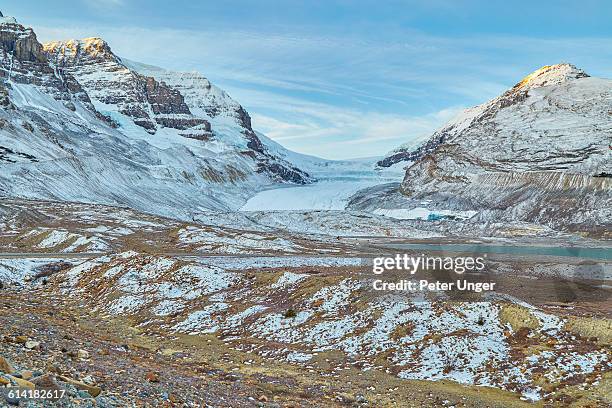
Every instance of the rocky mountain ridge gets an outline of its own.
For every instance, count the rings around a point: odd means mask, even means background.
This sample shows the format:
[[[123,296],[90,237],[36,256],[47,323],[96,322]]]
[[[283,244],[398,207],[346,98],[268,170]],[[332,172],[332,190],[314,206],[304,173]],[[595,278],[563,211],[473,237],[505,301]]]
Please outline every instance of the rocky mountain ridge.
[[[589,77],[585,72],[569,64],[560,64],[541,68],[528,76],[500,96],[484,104],[468,110],[433,134],[431,138],[415,150],[397,151],[378,164],[389,165],[405,160],[408,166],[400,190],[405,199],[402,206],[415,206],[425,200],[432,209],[479,210],[478,221],[513,220],[542,223],[579,229],[608,230],[612,200],[612,184],[606,175],[611,173],[612,159],[612,80]]]
[[[126,205],[146,211],[183,218],[203,209],[235,209],[254,192],[281,183],[307,183],[313,180],[307,173],[267,148],[253,131],[248,113],[225,93],[215,88],[201,75],[203,86],[185,87],[179,73],[169,73],[161,79],[128,68],[103,40],[97,38],[40,44],[33,30],[18,23],[11,17],[2,17],[0,21],[0,100],[2,104],[0,111],[0,195]],[[210,89],[223,98],[208,99]],[[179,78],[168,86],[172,74]]]
[[[103,39],[95,37],[81,40],[45,43],[43,49],[55,66],[62,71],[67,71],[81,83],[102,111],[109,111],[111,118],[115,111],[132,119],[134,123],[153,135],[162,128],[178,129],[178,135],[206,142],[213,139],[221,139],[232,148],[239,147],[257,162],[257,171],[271,175],[278,180],[301,184],[309,181],[308,174],[270,154],[252,129],[250,117],[244,108],[223,91],[213,85],[199,73],[195,74],[190,86],[185,85],[185,77],[190,74],[169,71],[143,64],[133,62],[131,67],[113,53],[110,47]],[[230,121],[233,128],[229,130],[229,137],[222,136],[211,128],[211,119],[222,116]],[[215,120],[215,130],[226,125]],[[183,92],[189,95],[186,102]]]
[[[240,147],[251,150],[247,153],[256,158],[258,172],[265,172],[275,175],[277,178],[298,184],[304,184],[314,179],[307,169],[301,167],[303,163],[294,162],[285,159],[289,151],[283,147],[280,151],[276,148],[277,144],[271,143],[264,137],[260,137],[252,127],[250,115],[240,104],[229,96],[226,92],[214,85],[199,72],[177,72],[137,62],[124,60],[124,64],[132,70],[148,77],[154,78],[158,81],[183,95],[185,102],[193,114],[211,123],[214,129],[225,129],[213,135],[215,140],[227,142],[231,144],[236,142],[228,141],[224,133],[230,134],[234,140],[238,133],[247,144]]]
[[[434,151],[436,147],[444,143],[451,143],[464,132],[470,132],[476,141],[481,141],[487,133],[492,134],[496,131],[494,122],[497,115],[503,110],[512,106],[518,106],[527,100],[531,93],[535,92],[537,97],[537,88],[548,87],[562,87],[571,84],[573,80],[590,77],[587,73],[570,64],[558,64],[540,68],[524,78],[511,88],[498,97],[481,105],[468,109],[432,135],[429,139],[415,149],[404,149],[400,148],[392,152],[376,164],[381,167],[388,167],[400,162],[412,162]],[[533,128],[522,129],[527,139],[543,129]],[[570,106],[555,106],[559,111],[570,110]],[[605,119],[605,112],[600,112],[604,114],[602,119]],[[517,123],[523,118],[518,117]],[[597,81],[607,81],[591,78]],[[533,117],[532,121],[538,118]],[[489,128],[484,127],[489,124]]]
[[[202,138],[210,137],[210,123],[192,115],[179,92],[152,78],[141,75],[125,67],[119,58],[113,54],[107,43],[99,38],[88,38],[83,40],[72,40],[64,42],[54,42],[45,44],[43,48],[49,59],[60,72],[68,72],[79,80],[87,90],[88,94],[100,105],[116,106],[119,113],[131,118],[135,124],[143,128],[150,134],[155,134],[160,127],[167,127],[179,130],[190,129],[197,126]]]

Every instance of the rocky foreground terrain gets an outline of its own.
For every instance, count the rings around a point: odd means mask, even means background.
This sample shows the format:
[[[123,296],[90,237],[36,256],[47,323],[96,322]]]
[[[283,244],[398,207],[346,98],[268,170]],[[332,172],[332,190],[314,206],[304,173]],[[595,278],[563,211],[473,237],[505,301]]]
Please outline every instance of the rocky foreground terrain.
[[[1,332],[0,355],[5,358],[0,379],[8,386],[20,385],[40,390],[48,385],[67,391],[61,402],[46,402],[47,406],[145,406],[284,407],[339,406],[474,407],[553,406],[608,407],[612,375],[610,293],[600,282],[577,281],[570,271],[598,263],[563,257],[514,257],[490,255],[489,269],[503,290],[462,300],[435,293],[372,292],[370,288],[373,277],[361,260],[384,252],[382,238],[359,238],[334,229],[333,213],[293,214],[310,218],[310,232],[275,228],[279,215],[248,213],[237,223],[237,214],[216,214],[209,222],[187,223],[114,207],[13,199],[0,204],[1,243],[8,253],[0,254]],[[416,221],[390,222],[386,217],[375,217],[367,224],[384,232],[431,234]],[[609,262],[600,263],[609,272]]]

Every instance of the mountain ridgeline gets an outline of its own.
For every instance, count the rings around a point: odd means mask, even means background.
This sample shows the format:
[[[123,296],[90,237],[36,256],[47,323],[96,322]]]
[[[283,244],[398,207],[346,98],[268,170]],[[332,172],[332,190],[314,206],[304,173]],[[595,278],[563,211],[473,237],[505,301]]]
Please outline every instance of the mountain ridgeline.
[[[109,45],[99,38],[40,44],[32,28],[26,28],[11,17],[0,17],[0,195],[124,205],[155,213],[185,218],[200,210],[238,208],[253,192],[281,183],[304,184],[313,181],[310,175],[268,149],[252,128],[249,113],[225,92],[213,85],[200,73],[181,73],[123,60],[113,53]]]
[[[570,64],[560,64],[542,68],[532,73],[500,96],[479,106],[469,109],[434,133],[430,139],[416,149],[406,150],[399,149],[377,163],[384,167],[403,162],[407,165],[406,174],[400,188],[405,200],[415,203],[429,200],[431,206],[438,209],[475,210],[480,212],[476,219],[485,222],[508,221],[525,221],[578,230],[599,231],[604,234],[609,234],[612,204],[611,192],[612,182],[609,176],[612,172],[612,80],[594,78]]]
[[[292,153],[254,130],[247,110],[198,72],[176,72],[120,58],[102,38],[91,38],[40,44],[33,30],[18,23],[14,18],[0,16],[0,196],[127,206],[141,211],[189,220],[204,210],[239,210],[255,193],[285,184],[306,184],[315,180],[312,174],[340,171],[339,163]],[[351,198],[348,208],[390,214],[387,210],[409,211],[426,205],[426,211],[458,211],[470,215],[470,221],[486,225],[498,222],[522,222],[609,238],[612,213],[612,80],[594,78],[570,64],[559,64],[538,69],[498,97],[465,112],[441,128],[420,146],[399,148],[377,163],[380,168],[405,163],[406,173],[401,184],[382,185],[360,191]]]

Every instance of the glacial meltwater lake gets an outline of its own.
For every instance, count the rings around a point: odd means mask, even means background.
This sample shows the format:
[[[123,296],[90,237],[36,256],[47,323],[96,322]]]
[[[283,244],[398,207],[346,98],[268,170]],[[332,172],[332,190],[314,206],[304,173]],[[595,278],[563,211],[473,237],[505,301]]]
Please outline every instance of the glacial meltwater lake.
[[[440,251],[445,252],[487,254],[485,253],[525,256],[531,255],[536,256],[550,256],[580,258],[587,259],[608,261],[612,261],[612,248],[598,247],[544,246],[520,245],[501,245],[479,244],[443,244],[421,243],[390,243],[382,245],[387,249],[407,250]]]

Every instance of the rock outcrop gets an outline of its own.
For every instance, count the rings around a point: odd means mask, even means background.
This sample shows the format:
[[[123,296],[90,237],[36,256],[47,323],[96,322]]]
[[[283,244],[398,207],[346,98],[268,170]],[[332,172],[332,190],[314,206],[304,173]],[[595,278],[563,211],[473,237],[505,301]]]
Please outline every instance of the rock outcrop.
[[[50,64],[45,53],[34,32],[31,28],[27,28],[20,24],[12,17],[1,17],[0,22],[0,77],[7,81],[35,85],[42,88],[56,99],[63,101],[67,104],[73,100],[77,100],[87,105],[88,109],[94,110],[87,94],[76,80],[70,75],[55,71],[54,67]]]

